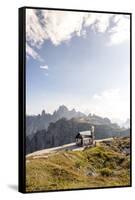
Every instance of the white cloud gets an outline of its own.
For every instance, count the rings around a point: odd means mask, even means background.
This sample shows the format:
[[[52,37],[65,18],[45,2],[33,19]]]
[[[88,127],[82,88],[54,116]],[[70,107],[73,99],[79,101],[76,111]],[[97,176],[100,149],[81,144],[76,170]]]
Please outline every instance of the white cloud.
[[[42,69],[48,70],[49,69],[47,65],[43,65],[45,66],[40,66],[41,70]]]
[[[116,88],[117,89],[108,89],[99,93],[95,94],[91,96],[87,94],[87,96],[79,96],[66,93],[64,95],[63,93],[51,94],[42,93],[42,99],[40,95],[36,100],[33,105],[32,105],[30,101],[29,109],[32,106],[32,109],[35,114],[39,113],[42,108],[42,105],[45,109],[46,107],[47,112],[53,113],[53,111],[61,105],[66,105],[69,109],[73,109],[74,108],[78,111],[84,112],[84,113],[88,114],[90,113],[98,115],[103,117],[107,117],[111,119],[118,119],[124,121],[128,118],[130,118],[130,109],[129,107],[130,103],[129,92],[125,94],[120,89]],[[46,73],[45,76],[49,76]]]
[[[38,53],[32,48],[27,44],[29,43],[26,43],[26,54],[28,58],[31,57],[35,59],[42,60]]]
[[[48,102],[48,103],[50,106],[54,104],[54,107],[56,107],[61,103],[66,105],[70,108],[75,108],[75,109],[85,113],[87,114],[92,113],[93,115],[93,113],[103,117],[108,117],[111,119],[117,118],[122,120],[126,120],[130,116],[129,111],[130,113],[129,104],[130,106],[129,100],[130,102],[129,95],[130,94],[126,94],[126,95],[118,88],[114,89],[111,89],[105,90],[100,93],[95,94],[92,96],[86,95],[88,96],[83,97],[83,96],[76,97],[70,96],[65,97],[65,95],[59,99],[59,97],[57,97],[57,101],[53,102]]]
[[[27,43],[29,43],[31,47],[30,48],[28,52],[30,56],[31,56],[35,59],[39,58],[37,51],[42,45],[46,40],[49,40],[56,46],[64,42],[68,41],[75,35],[79,37],[82,36],[86,36],[87,34],[85,28],[88,27],[97,32],[103,33],[107,31],[110,36],[110,38],[109,45],[118,44],[125,41],[125,40],[129,39],[129,18],[124,16],[125,15],[118,15],[94,13],[74,12],[59,11],[41,10],[37,15],[37,10],[31,9],[27,9],[26,12],[26,37]],[[113,27],[111,27],[111,18],[113,21]],[[33,53],[32,51],[33,48]]]
[[[82,25],[83,21],[83,13],[78,13],[74,12],[70,13],[71,12],[57,11],[43,11],[44,21],[46,30],[46,34],[49,39],[51,40],[54,45],[59,45],[61,42],[69,40],[73,35],[74,34],[76,34],[78,36],[82,35],[81,34]]]
[[[110,14],[104,14],[95,13],[91,14],[87,14],[85,17],[84,24],[86,27],[91,26],[91,28],[97,32],[101,32],[102,33],[106,31],[107,31],[107,29],[109,26],[111,17],[114,15]]]
[[[34,9],[27,9],[26,12],[26,41],[30,43],[32,47],[33,46],[39,47],[43,44],[45,37],[45,32],[42,26],[40,25],[39,20]]]
[[[106,90],[101,93],[102,94],[97,94],[93,95],[93,96],[90,101],[90,105],[92,112],[93,112],[105,117],[106,116],[110,117],[111,118],[127,119],[125,118],[129,117],[129,98],[128,93],[125,97],[120,90],[121,89],[109,89],[111,90]]]
[[[118,100],[119,98],[119,94],[120,90],[118,89],[109,89],[111,90],[106,90],[104,91],[100,94],[95,94],[93,97],[94,100],[99,100],[104,102],[105,100],[109,100],[109,103],[114,102],[114,100]]]
[[[129,41],[130,35],[130,24],[129,17],[126,16],[126,17],[123,15],[116,15],[114,18],[114,23],[115,23],[114,27],[113,27],[109,30],[110,36],[110,43],[109,43],[110,45],[115,44],[119,44],[125,41]]]

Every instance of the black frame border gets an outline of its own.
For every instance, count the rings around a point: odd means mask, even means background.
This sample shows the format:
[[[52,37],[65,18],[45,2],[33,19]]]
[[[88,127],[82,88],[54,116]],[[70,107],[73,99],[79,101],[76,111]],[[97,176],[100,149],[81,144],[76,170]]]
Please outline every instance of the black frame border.
[[[26,146],[25,142],[26,140],[25,131],[25,127],[26,127],[25,123],[26,115],[25,117],[26,110],[25,106],[26,98],[26,70],[25,72],[26,66],[26,58],[25,45],[26,41],[25,30],[25,19],[26,13],[24,8],[19,8],[19,48],[18,46],[19,52],[19,68],[18,72],[19,80],[19,85],[18,90],[19,100],[18,104],[19,108],[18,107],[19,114],[18,112],[19,118],[19,134],[18,138],[19,142],[19,158],[18,165],[19,163],[18,170],[19,168],[18,174],[19,172],[18,181],[19,185],[18,186],[18,191],[24,193],[26,192],[25,187],[26,189],[26,165],[25,160],[26,150]]]
[[[22,193],[36,193],[51,192],[72,191],[82,190],[101,189],[108,189],[119,188],[132,187],[132,13],[128,12],[124,12],[104,11],[86,10],[72,9],[58,8],[38,7],[25,6],[18,9],[19,13],[18,12],[19,20],[18,18],[19,26],[18,24],[19,39],[18,43],[19,47],[19,53],[18,55],[19,59],[18,80],[19,85],[18,86],[18,109],[19,125],[18,130],[19,134],[18,139],[18,151],[19,149],[18,156],[18,191]],[[55,190],[35,191],[27,192],[26,189],[26,161],[25,157],[26,153],[26,131],[25,133],[26,127],[26,9],[35,9],[52,10],[61,11],[82,12],[97,13],[112,14],[116,14],[129,15],[130,17],[130,147],[131,145],[130,154],[130,184],[127,186],[113,186],[99,187],[83,188],[67,189]]]

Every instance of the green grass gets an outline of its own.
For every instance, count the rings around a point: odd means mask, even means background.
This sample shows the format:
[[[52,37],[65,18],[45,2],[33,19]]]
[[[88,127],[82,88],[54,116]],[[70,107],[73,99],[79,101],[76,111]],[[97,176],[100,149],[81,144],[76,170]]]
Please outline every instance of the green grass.
[[[104,143],[102,143],[96,147],[88,148],[83,151],[63,151],[48,155],[48,158],[39,158],[35,159],[32,157],[27,159],[26,170],[26,191],[32,191],[59,190],[63,189],[86,188],[98,187],[119,186],[128,186],[130,183],[130,156],[123,154],[120,150],[122,145],[129,145],[129,139],[122,138],[112,141],[111,145],[109,146]]]

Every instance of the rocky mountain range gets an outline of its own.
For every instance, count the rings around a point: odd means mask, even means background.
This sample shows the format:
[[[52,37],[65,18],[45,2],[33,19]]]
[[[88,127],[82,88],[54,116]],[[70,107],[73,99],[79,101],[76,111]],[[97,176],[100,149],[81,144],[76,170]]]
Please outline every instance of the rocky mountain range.
[[[70,119],[75,118],[79,120],[79,121],[86,122],[86,121],[92,124],[97,125],[112,125],[111,121],[107,118],[103,118],[94,114],[93,115],[89,114],[90,115],[86,115],[83,113],[78,111],[78,113],[75,109],[69,110],[66,106],[62,105],[57,110],[53,112],[53,114],[46,113],[44,109],[41,114],[37,115],[29,116],[26,117],[26,135],[32,135],[36,133],[37,131],[44,130],[44,129],[47,130],[51,122],[55,122],[60,119],[63,118]],[[117,125],[113,123],[113,126],[115,126]]]
[[[26,134],[27,136],[33,134],[34,134],[38,131],[45,129],[47,130],[49,125],[51,122],[55,122],[60,119],[64,117],[64,118],[68,119],[75,118],[85,117],[85,114],[81,113],[82,112],[77,112],[75,109],[69,110],[68,109],[66,106],[62,105],[63,106],[60,106],[57,110],[53,112],[53,114],[46,113],[44,109],[41,114],[33,116],[27,116],[26,119]]]
[[[26,128],[27,132],[26,141],[26,152],[27,154],[35,151],[47,148],[58,146],[69,143],[74,142],[75,142],[75,137],[79,131],[89,130],[91,124],[95,126],[95,135],[96,139],[100,139],[109,137],[118,136],[129,136],[130,134],[130,129],[126,129],[120,128],[117,124],[113,123],[107,118],[103,118],[96,115],[91,115],[90,113],[87,117],[84,113],[78,112],[74,109],[72,110],[68,110],[68,108],[64,106],[60,106],[58,110],[54,111],[52,115],[44,112],[43,110],[41,115],[33,116],[27,116],[26,121]]]

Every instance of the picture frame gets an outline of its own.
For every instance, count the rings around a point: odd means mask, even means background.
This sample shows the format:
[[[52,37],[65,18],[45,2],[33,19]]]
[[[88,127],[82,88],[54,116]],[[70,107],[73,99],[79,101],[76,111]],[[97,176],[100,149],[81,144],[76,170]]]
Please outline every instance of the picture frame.
[[[28,7],[19,8],[19,85],[18,89],[19,97],[19,180],[19,192],[25,193],[46,192],[110,188],[127,187],[132,187],[132,13],[103,11],[65,9],[57,8]],[[118,114],[121,118],[124,108],[128,118],[128,125],[123,123],[121,126],[117,120],[111,121]],[[103,79],[98,74],[99,65],[96,67],[96,55],[100,61],[105,72],[104,81],[106,78],[109,82],[102,83]],[[105,84],[111,84],[108,80],[112,77],[119,85],[113,84],[121,89],[110,90],[104,91],[107,88]],[[96,71],[92,68],[89,72],[89,65],[87,68],[79,66],[79,63],[86,65],[85,58],[88,63],[91,57],[91,64],[95,65]],[[38,93],[42,84],[46,84],[46,90],[49,97],[42,92]],[[88,84],[90,84],[92,99],[86,93],[90,90],[86,89]],[[113,64],[115,68],[106,69],[106,63]],[[88,72],[93,73],[95,77],[89,76],[94,82],[89,82]],[[85,112],[89,107],[93,110],[93,114]],[[38,95],[47,101],[44,106]],[[99,87],[103,92],[98,95],[96,87]],[[43,72],[49,80],[44,82]],[[64,64],[69,66],[70,63],[72,68],[62,67]],[[46,62],[53,66],[53,72]],[[115,72],[119,73],[121,82]],[[47,114],[44,110],[48,106]],[[59,104],[60,99],[65,101]],[[111,110],[104,111],[105,107]],[[40,67],[36,69],[37,62]],[[100,84],[95,87],[98,80]],[[112,99],[112,104],[107,104]],[[44,52],[47,52],[43,60]],[[45,135],[51,134],[50,138]],[[59,80],[64,82],[58,84]],[[41,107],[43,108],[42,112],[40,115]],[[115,108],[117,112],[112,113]],[[101,114],[94,114],[94,112],[101,113]],[[60,98],[56,94],[61,94]],[[104,104],[104,109],[100,109]],[[105,111],[105,116],[101,116]],[[60,133],[56,137],[56,132]],[[65,107],[70,104],[69,108]],[[109,42],[104,45],[107,40]],[[101,57],[107,55],[109,57]],[[39,68],[43,73],[39,72]],[[72,91],[70,97],[70,89]],[[84,98],[80,97],[84,94]],[[67,105],[63,105],[66,101]],[[114,108],[110,107],[114,104]],[[108,113],[109,117],[105,117]],[[92,38],[89,43],[89,38]],[[53,82],[53,87],[50,86]],[[59,108],[54,106],[59,105]],[[94,164],[99,162],[99,165]],[[124,86],[121,85],[126,82]],[[54,66],[55,62],[57,66]],[[102,140],[100,144],[99,140]]]

